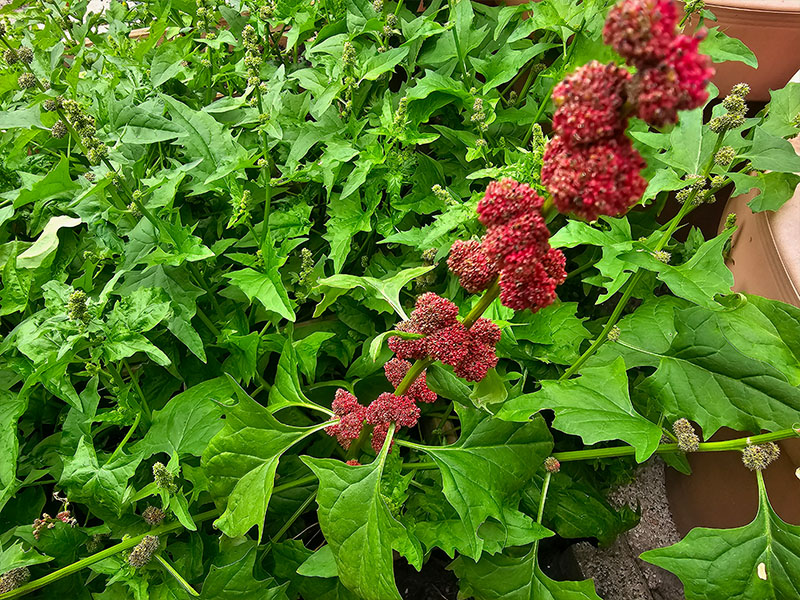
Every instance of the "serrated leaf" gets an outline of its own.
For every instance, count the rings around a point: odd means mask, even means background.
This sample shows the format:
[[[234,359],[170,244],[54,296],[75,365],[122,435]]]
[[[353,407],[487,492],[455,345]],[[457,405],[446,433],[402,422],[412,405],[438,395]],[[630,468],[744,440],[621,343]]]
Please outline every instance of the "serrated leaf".
[[[188,455],[201,456],[210,441],[224,425],[221,419],[224,410],[218,402],[227,401],[234,391],[230,380],[226,377],[218,377],[203,382],[171,398],[164,408],[153,412],[151,426],[144,438],[135,446],[137,452],[141,452],[144,458],[163,452],[175,457],[182,457]]]
[[[707,31],[707,35],[700,43],[698,51],[703,54],[710,56],[713,61],[717,63],[729,61],[738,61],[754,68],[758,68],[758,61],[755,55],[741,40],[729,37],[721,31],[719,27],[712,27]]]
[[[770,101],[767,115],[761,127],[770,134],[780,137],[790,137],[797,134],[797,128],[794,121],[800,112],[800,83],[789,82],[783,89],[770,91]]]
[[[687,600],[704,600],[708,598],[735,598],[741,600],[771,600],[797,598],[800,594],[800,581],[796,578],[800,570],[800,526],[785,523],[771,507],[760,471],[758,475],[759,502],[757,515],[749,525],[733,529],[694,528],[681,541],[671,546],[648,551],[640,555],[642,559],[674,573],[682,580]]]
[[[742,155],[749,159],[753,167],[760,170],[767,170],[788,173],[800,173],[800,158],[790,142],[780,137],[771,134],[758,125],[755,129],[752,147]]]
[[[201,464],[208,477],[212,496],[226,508],[214,524],[230,538],[246,534],[253,526],[257,526],[259,541],[262,537],[264,520],[274,484],[275,474],[280,456],[290,447],[304,438],[325,427],[328,423],[305,428],[292,427],[278,422],[267,409],[251,398],[238,385],[234,392],[239,402],[225,411],[225,424],[222,430],[212,439],[202,457]]]
[[[72,193],[81,187],[71,180],[69,169],[69,162],[67,158],[62,156],[58,163],[44,176],[36,179],[29,187],[22,187],[13,202],[14,209],[31,203],[57,197],[71,197]]]
[[[555,581],[546,576],[538,566],[535,553],[537,545],[533,545],[527,553],[520,555],[515,555],[508,552],[494,556],[486,555],[476,562],[466,557],[459,557],[450,567],[458,576],[461,595],[479,600],[601,600],[595,591],[593,582],[589,580],[579,582],[573,581]]]
[[[642,251],[625,253],[622,258],[630,263],[656,272],[659,279],[669,286],[673,293],[678,296],[710,309],[721,309],[721,305],[715,300],[715,296],[729,294],[733,283],[733,275],[724,263],[723,250],[726,243],[733,234],[734,229],[726,229],[723,233],[703,243],[694,255],[685,263],[675,266],[661,262],[648,252]]]
[[[201,598],[205,600],[286,600],[285,585],[277,586],[272,578],[264,580],[257,580],[254,576],[254,568],[259,552],[256,544],[250,540],[231,540],[223,551],[215,557],[208,574],[203,584]]]
[[[503,421],[462,405],[456,405],[462,428],[459,440],[453,445],[441,447],[419,446],[434,461],[441,472],[445,497],[456,510],[471,538],[468,556],[478,559],[485,543],[477,534],[480,525],[490,516],[505,526],[505,506],[512,501],[512,497],[542,466],[543,461],[552,449],[552,440],[543,419],[538,417],[521,425]]]
[[[307,456],[301,457],[304,463],[310,467],[320,480],[317,496],[319,523],[326,540],[335,558],[341,583],[364,600],[401,600],[395,584],[393,568],[393,549],[403,550],[412,545],[405,527],[393,518],[381,495],[380,484],[385,456],[383,452],[372,464],[360,466],[351,466],[339,460],[314,458]]]
[[[276,313],[290,321],[294,322],[295,316],[291,303],[276,268],[264,273],[248,268],[225,274],[228,279],[245,293],[250,301],[257,298],[265,308]]]
[[[385,300],[404,321],[408,318],[400,302],[400,293],[403,287],[415,279],[435,268],[435,266],[423,266],[403,270],[391,277],[382,280],[371,277],[361,277],[344,274],[339,274],[321,280],[317,283],[323,290],[324,296],[322,301],[317,305],[314,315],[318,316],[344,291],[359,288],[367,290],[371,295]],[[337,290],[331,294],[330,290]]]
[[[526,421],[536,412],[545,409],[553,410],[556,416],[552,426],[558,430],[581,437],[586,444],[619,439],[636,448],[636,461],[641,462],[649,458],[658,446],[662,434],[659,426],[643,417],[633,409],[628,392],[628,380],[624,361],[620,358],[608,366],[582,369],[580,378],[558,381],[542,381],[542,390],[507,401],[497,414],[498,418],[520,422]]]
[[[32,549],[24,550],[21,542],[12,545],[4,549],[0,549],[0,573],[5,573],[13,569],[28,566],[45,563],[53,560],[51,557],[40,554]]]

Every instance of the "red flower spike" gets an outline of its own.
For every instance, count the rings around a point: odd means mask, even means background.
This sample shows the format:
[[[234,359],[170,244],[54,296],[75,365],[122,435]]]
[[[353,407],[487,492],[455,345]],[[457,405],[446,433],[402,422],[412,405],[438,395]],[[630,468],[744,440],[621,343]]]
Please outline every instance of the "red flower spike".
[[[554,300],[556,287],[565,280],[566,274],[564,270],[565,260],[563,253],[556,249],[552,249],[539,261],[531,263],[527,257],[509,256],[508,267],[502,272],[500,282],[501,292],[500,297],[503,304],[516,310],[530,309],[534,312],[551,304]]]
[[[542,180],[550,192],[559,211],[563,213],[574,213],[591,221],[602,215],[614,216],[627,212],[641,197],[647,186],[646,180],[639,173],[645,166],[645,162],[626,137],[620,136],[587,147],[571,146],[559,137],[554,138],[548,145],[544,155],[544,165],[542,171]]]
[[[351,459],[347,461],[346,460],[346,464],[350,466],[359,466],[362,464],[356,459]]]
[[[605,42],[610,45],[629,62],[640,69],[656,65],[666,58],[670,45],[675,38],[678,16],[675,4],[672,0],[623,0],[611,9],[606,20],[603,33]]]
[[[336,415],[340,417],[339,423],[329,426],[325,428],[326,433],[337,438],[338,442],[346,449],[350,446],[351,442],[360,436],[363,425],[366,415],[367,408],[360,404],[354,396],[345,390],[340,388],[336,392],[334,400],[332,404],[332,409]]]
[[[457,323],[458,308],[454,303],[432,292],[428,292],[418,297],[415,305],[415,309],[412,313],[411,317],[411,321],[420,333],[428,335],[441,329]]]
[[[387,424],[394,422],[399,427],[413,427],[418,421],[420,414],[420,410],[416,405],[412,399],[406,396],[397,396],[388,392],[382,394],[367,407],[366,416],[367,422],[374,425]]]
[[[416,402],[431,403],[436,401],[437,397],[436,393],[427,388],[426,377],[426,373],[424,370],[415,380],[408,390],[404,395],[407,396]],[[396,389],[412,365],[409,361],[394,358],[384,364],[384,369],[387,379]]]
[[[484,344],[494,347],[501,339],[501,329],[489,319],[479,318],[472,326],[469,330],[470,335],[472,339]]]
[[[494,347],[474,340],[472,340],[468,346],[468,352],[467,357],[458,364],[454,366],[454,371],[456,375],[470,381],[481,381],[486,375],[488,370],[496,366],[498,359],[495,353]]]
[[[544,200],[539,196],[526,184],[517,182],[508,178],[499,181],[493,181],[488,185],[484,196],[477,205],[477,212],[482,223],[487,227],[500,224],[504,224],[511,218],[526,213],[540,210]]]
[[[389,423],[383,423],[375,426],[372,433],[371,445],[376,454],[380,452],[383,446],[387,436],[389,427]],[[390,453],[394,444],[394,440],[392,440],[389,450]]]
[[[497,264],[502,266],[504,258],[509,254],[530,249],[542,254],[549,246],[549,232],[542,216],[538,211],[532,211],[510,219],[506,224],[491,226],[488,230],[483,240],[482,246],[486,255]]]
[[[401,359],[410,359],[414,360],[426,358],[427,354],[426,346],[424,338],[411,339],[405,340],[399,337],[390,337],[388,341],[388,347],[393,352]],[[410,321],[404,321],[395,326],[395,330],[413,333],[421,333],[417,327]]]
[[[553,127],[556,132],[571,143],[584,144],[615,136],[623,131],[627,123],[621,116],[621,110],[625,100],[625,87],[630,78],[628,71],[613,64],[605,65],[597,61],[593,61],[581,67],[558,84],[554,89],[552,96],[557,108],[553,118]]]
[[[462,324],[458,323],[457,324],[443,329],[431,335],[426,338],[427,348],[428,354],[434,358],[448,365],[455,366],[465,359],[468,353],[468,345],[471,338],[467,329]]]
[[[462,287],[469,293],[475,293],[485,290],[497,276],[497,271],[484,252],[479,241],[465,241],[457,240],[451,247],[447,263],[450,270],[457,276]]]

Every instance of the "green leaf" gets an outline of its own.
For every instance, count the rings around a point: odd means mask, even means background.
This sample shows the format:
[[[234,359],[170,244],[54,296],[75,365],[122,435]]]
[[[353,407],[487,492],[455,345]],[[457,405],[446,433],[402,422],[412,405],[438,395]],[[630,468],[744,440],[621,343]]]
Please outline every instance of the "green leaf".
[[[0,290],[0,316],[22,311],[27,307],[33,278],[33,271],[25,269],[17,269],[16,262],[16,258],[12,256],[6,263],[2,273],[2,290]]]
[[[699,46],[699,52],[710,56],[713,61],[717,63],[729,61],[738,61],[754,68],[758,68],[758,61],[755,55],[743,42],[738,39],[729,37],[721,31],[719,27],[713,27],[708,30],[706,37],[701,42]]]
[[[287,580],[291,582],[287,594],[294,599],[298,592],[302,598],[312,598],[316,600],[359,600],[356,596],[347,590],[337,578],[305,577],[298,575],[297,570],[315,552],[306,548],[301,541],[289,539],[272,545],[270,555],[275,564],[268,570],[280,581]]]
[[[392,48],[368,59],[363,66],[364,73],[361,79],[371,81],[376,79],[383,74],[394,69],[409,53],[409,46],[405,45],[397,48]]]
[[[675,295],[710,309],[721,309],[720,304],[715,300],[715,296],[729,294],[733,283],[733,275],[724,262],[723,253],[724,246],[733,234],[734,229],[727,229],[714,238],[703,243],[697,251],[686,263],[676,266],[663,263],[650,253],[645,251],[631,252],[625,254],[622,258],[633,264],[656,272],[659,279],[669,287]]]
[[[155,89],[176,75],[183,69],[182,62],[184,58],[184,52],[175,41],[163,43],[159,45],[153,57],[150,67],[150,76],[151,84]]]
[[[338,569],[333,551],[329,545],[325,545],[315,552],[304,561],[297,569],[298,574],[309,577],[318,577],[329,578],[338,576]]]
[[[162,451],[176,458],[188,455],[201,456],[212,438],[219,432],[223,425],[222,416],[223,410],[219,402],[228,400],[233,392],[232,384],[227,377],[217,377],[194,386],[170,399],[164,408],[153,412],[151,426],[144,438],[135,446],[136,451],[142,453],[144,459]]]
[[[482,552],[484,541],[477,533],[480,526],[487,518],[492,517],[505,526],[505,507],[514,502],[513,497],[542,466],[543,461],[552,450],[552,440],[543,419],[538,417],[521,425],[503,421],[462,405],[455,405],[462,426],[460,439],[453,445],[443,447],[417,446],[435,462],[441,473],[445,497],[456,510],[466,529],[472,537],[467,555],[477,559]]]
[[[62,156],[57,164],[43,177],[37,177],[32,184],[21,189],[12,203],[15,209],[33,202],[42,201],[57,197],[67,198],[72,197],[72,193],[81,187],[71,179],[69,169],[69,162],[67,158]]]
[[[82,222],[80,218],[71,217],[64,215],[51,217],[38,239],[26,250],[17,256],[17,268],[34,269],[42,265],[49,256],[57,250],[59,244],[58,231],[62,228],[71,228],[79,226]]]
[[[787,173],[800,173],[800,158],[789,141],[768,132],[760,126],[755,128],[752,147],[742,155],[749,159],[755,169],[775,171]]]
[[[800,593],[800,585],[796,576],[800,571],[800,526],[787,524],[775,513],[770,504],[760,471],[758,475],[759,502],[757,515],[750,524],[732,529],[695,528],[681,541],[669,547],[651,550],[641,554],[642,559],[674,573],[682,580],[687,600],[698,600],[710,598],[734,598],[742,600],[767,600],[796,598]]]
[[[270,269],[268,273],[262,273],[250,268],[246,268],[225,275],[231,282],[245,293],[250,301],[257,298],[265,308],[276,313],[290,321],[294,322],[295,316],[291,303],[276,268]]]
[[[74,456],[65,458],[63,471],[58,484],[68,490],[70,499],[77,502],[92,502],[117,515],[121,514],[127,482],[134,474],[143,457],[138,454],[127,455],[121,454],[101,466],[91,441],[88,437],[82,437]]]
[[[19,450],[18,431],[18,420],[27,408],[27,396],[0,389],[0,509],[16,490],[17,484],[16,475]]]
[[[329,424],[325,423],[306,428],[291,427],[278,422],[267,409],[251,398],[238,385],[235,390],[238,402],[225,412],[225,426],[211,441],[203,454],[201,464],[209,479],[211,495],[226,509],[214,523],[222,532],[231,537],[244,535],[254,526],[258,526],[258,540],[262,535],[265,516],[274,484],[275,474],[280,456],[291,446]]]
[[[536,558],[536,544],[525,553],[507,551],[502,554],[492,556],[486,555],[476,562],[466,557],[459,557],[450,567],[459,578],[460,596],[477,600],[601,600],[595,592],[593,582],[589,580],[579,582],[569,581],[555,581],[546,576],[538,566]]]
[[[27,129],[35,127],[40,128],[42,127],[40,112],[40,107],[38,104],[27,108],[19,108],[15,110],[4,110],[0,115],[0,129],[26,128]]]
[[[636,462],[642,462],[651,456],[658,446],[662,434],[659,426],[643,417],[633,409],[628,392],[628,380],[624,361],[620,358],[608,366],[583,369],[581,377],[562,381],[543,381],[541,391],[511,399],[503,405],[497,416],[510,421],[525,422],[536,412],[545,409],[553,410],[556,416],[552,426],[558,430],[581,437],[586,444],[619,439],[636,448]]]
[[[719,313],[711,312],[699,307],[677,311],[675,318],[676,335],[667,349],[657,351],[650,347],[632,347],[626,342],[624,331],[619,344],[643,355],[642,363],[657,364],[658,370],[642,383],[643,390],[658,400],[667,414],[676,417],[685,417],[699,424],[706,439],[723,426],[743,431],[779,430],[797,421],[797,415],[800,410],[800,389],[790,383],[785,375],[769,362],[752,358],[735,347],[724,334]]]
[[[13,569],[28,566],[49,562],[53,558],[37,553],[34,549],[23,550],[23,543],[17,543],[4,549],[0,549],[0,573],[5,573]]]
[[[385,457],[385,452],[369,465],[351,466],[336,459],[324,459],[301,456],[303,462],[310,467],[320,480],[317,496],[319,523],[326,540],[335,558],[341,583],[364,600],[401,600],[395,584],[393,568],[393,550],[406,551],[413,545],[404,526],[393,518],[381,495],[380,486]]]
[[[244,166],[248,160],[246,150],[232,138],[230,130],[225,128],[207,113],[193,110],[184,104],[168,96],[162,96],[174,121],[186,135],[175,141],[186,149],[186,159],[200,161],[188,172],[195,178],[194,193],[199,193],[206,190],[208,181],[221,178]]]
[[[761,126],[764,131],[779,137],[790,137],[796,135],[798,130],[794,122],[800,112],[800,83],[793,83],[789,82],[783,89],[770,91],[771,99],[768,108],[767,116]]]
[[[315,309],[314,316],[319,316],[340,295],[345,291],[363,287],[371,295],[385,300],[404,321],[408,318],[400,302],[399,296],[402,288],[413,280],[435,268],[435,266],[423,266],[403,270],[391,277],[383,280],[370,277],[360,277],[352,275],[340,274],[319,280],[318,284],[325,295]],[[329,290],[337,290],[333,293]]]
[[[251,540],[235,539],[237,540],[226,540],[224,549],[215,557],[208,574],[203,584],[201,598],[205,600],[286,600],[285,585],[277,586],[272,578],[261,580],[255,579],[253,572],[259,552],[256,543]]]
[[[792,173],[772,172],[758,173],[758,186],[762,192],[756,196],[748,203],[748,207],[754,212],[762,212],[766,210],[775,211],[779,210],[788,200],[792,198],[800,182],[800,175]]]
[[[300,382],[298,371],[299,362],[296,349],[291,341],[287,339],[281,352],[273,385],[270,390],[268,408],[273,413],[285,407],[307,404],[310,402],[304,394]]]

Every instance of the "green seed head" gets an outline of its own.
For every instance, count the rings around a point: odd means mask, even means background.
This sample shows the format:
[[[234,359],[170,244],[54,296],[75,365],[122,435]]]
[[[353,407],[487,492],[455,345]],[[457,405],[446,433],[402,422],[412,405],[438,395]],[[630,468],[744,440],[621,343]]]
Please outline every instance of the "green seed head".
[[[19,61],[19,57],[17,52],[14,49],[10,48],[6,49],[3,55],[5,62],[10,66],[15,64]]]
[[[64,137],[67,133],[67,128],[65,124],[62,120],[57,120],[54,124],[51,129],[51,135],[55,138],[59,139]]]
[[[722,146],[714,156],[714,160],[716,164],[722,166],[726,166],[730,164],[734,160],[736,156],[736,152],[734,148],[730,146]]]
[[[745,97],[750,93],[751,89],[749,85],[745,83],[740,83],[733,86],[730,93],[733,95],[737,95],[741,97]]]
[[[779,457],[780,451],[779,447],[773,442],[766,442],[768,443],[757,445],[752,445],[748,446],[743,450],[742,457],[743,462],[748,469],[755,471],[760,471],[764,469]]]
[[[20,75],[18,79],[18,84],[20,88],[25,89],[31,89],[35,87],[37,83],[37,79],[35,75],[27,72]]]
[[[18,567],[8,571],[1,576],[0,577],[0,593],[4,593],[9,592],[18,588],[30,579],[30,572],[28,567]]]
[[[18,59],[24,64],[31,64],[33,57],[33,53],[32,49],[24,46],[21,46],[17,51]]]
[[[135,568],[139,568],[144,566],[149,563],[153,556],[160,546],[160,539],[156,536],[149,535],[144,537],[142,541],[135,547],[128,556],[127,560],[130,565]]]
[[[556,473],[560,471],[560,463],[554,456],[550,456],[545,459],[544,464],[545,470],[550,473]]]
[[[677,439],[678,447],[682,452],[694,452],[698,450],[699,446],[699,438],[690,422],[684,418],[676,420],[673,426],[673,431]]]

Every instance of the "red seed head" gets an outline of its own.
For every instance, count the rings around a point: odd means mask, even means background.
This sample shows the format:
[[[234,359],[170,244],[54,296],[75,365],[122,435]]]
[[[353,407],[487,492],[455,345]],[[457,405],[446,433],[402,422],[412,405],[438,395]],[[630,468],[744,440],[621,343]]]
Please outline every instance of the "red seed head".
[[[563,213],[574,213],[588,220],[594,220],[601,215],[617,216],[626,212],[640,199],[648,184],[639,173],[645,166],[645,162],[625,135],[588,146],[571,146],[559,137],[554,138],[548,145],[544,155],[544,165],[542,171],[542,180],[550,192],[559,211]]]
[[[447,264],[451,271],[457,276],[462,287],[469,293],[476,293],[488,288],[497,275],[497,270],[483,251],[479,242],[473,240],[469,241],[457,240],[451,247]]]
[[[426,373],[424,370],[415,380],[405,395],[416,402],[431,403],[437,399],[436,393],[427,388],[426,377]],[[384,370],[387,378],[394,388],[397,388],[411,366],[410,362],[396,358],[394,358],[384,364]]]
[[[427,292],[419,297],[416,302],[415,309],[412,313],[411,320],[420,333],[428,335],[441,329],[457,323],[458,308],[454,303],[431,292]]]
[[[481,222],[488,227],[501,224],[516,216],[529,212],[540,210],[544,200],[536,194],[527,184],[517,182],[509,178],[505,178],[500,181],[493,181],[488,185],[484,196],[478,203],[477,210]]]
[[[415,360],[427,357],[426,345],[424,338],[412,339],[405,340],[399,337],[389,337],[388,344],[389,349],[402,359],[410,359]],[[403,321],[395,326],[395,330],[411,333],[421,333],[417,327],[410,321]]]
[[[617,135],[624,130],[627,121],[621,117],[621,108],[624,103],[626,85],[630,78],[628,71],[613,64],[604,65],[596,60],[580,68],[560,82],[555,88],[552,96],[557,108],[553,118],[553,128],[558,134],[571,143],[586,144]]]
[[[396,423],[398,427],[411,427],[417,424],[420,414],[420,410],[416,405],[413,400],[405,396],[397,396],[388,392],[380,395],[367,407],[366,416],[367,422],[374,425]]]
[[[434,358],[448,365],[454,366],[460,363],[466,356],[468,352],[468,344],[470,340],[470,336],[468,331],[461,322],[434,333],[426,338],[427,348],[428,354]]]
[[[544,252],[549,246],[549,232],[542,216],[538,211],[532,211],[513,218],[504,224],[489,227],[481,245],[489,259],[502,267],[505,257],[510,254],[528,249],[539,252]]]
[[[605,42],[610,45],[631,64],[641,69],[658,64],[666,57],[670,45],[676,36],[676,27],[679,20],[674,0],[624,0],[611,9],[606,20],[603,33]]]
[[[488,370],[496,366],[498,360],[493,346],[481,343],[476,340],[471,340],[467,347],[467,355],[461,362],[454,366],[454,371],[456,375],[470,381],[481,381],[486,375]]]
[[[501,329],[489,319],[479,318],[472,326],[469,330],[471,338],[479,342],[493,347],[497,345],[501,338]]]
[[[500,296],[502,304],[516,310],[530,309],[534,312],[551,304],[556,296],[555,291],[557,286],[564,281],[566,274],[564,270],[565,260],[563,253],[556,249],[550,249],[540,260],[533,262],[526,256],[519,256],[515,255],[509,258],[506,269],[502,272],[500,282],[501,292]]]

